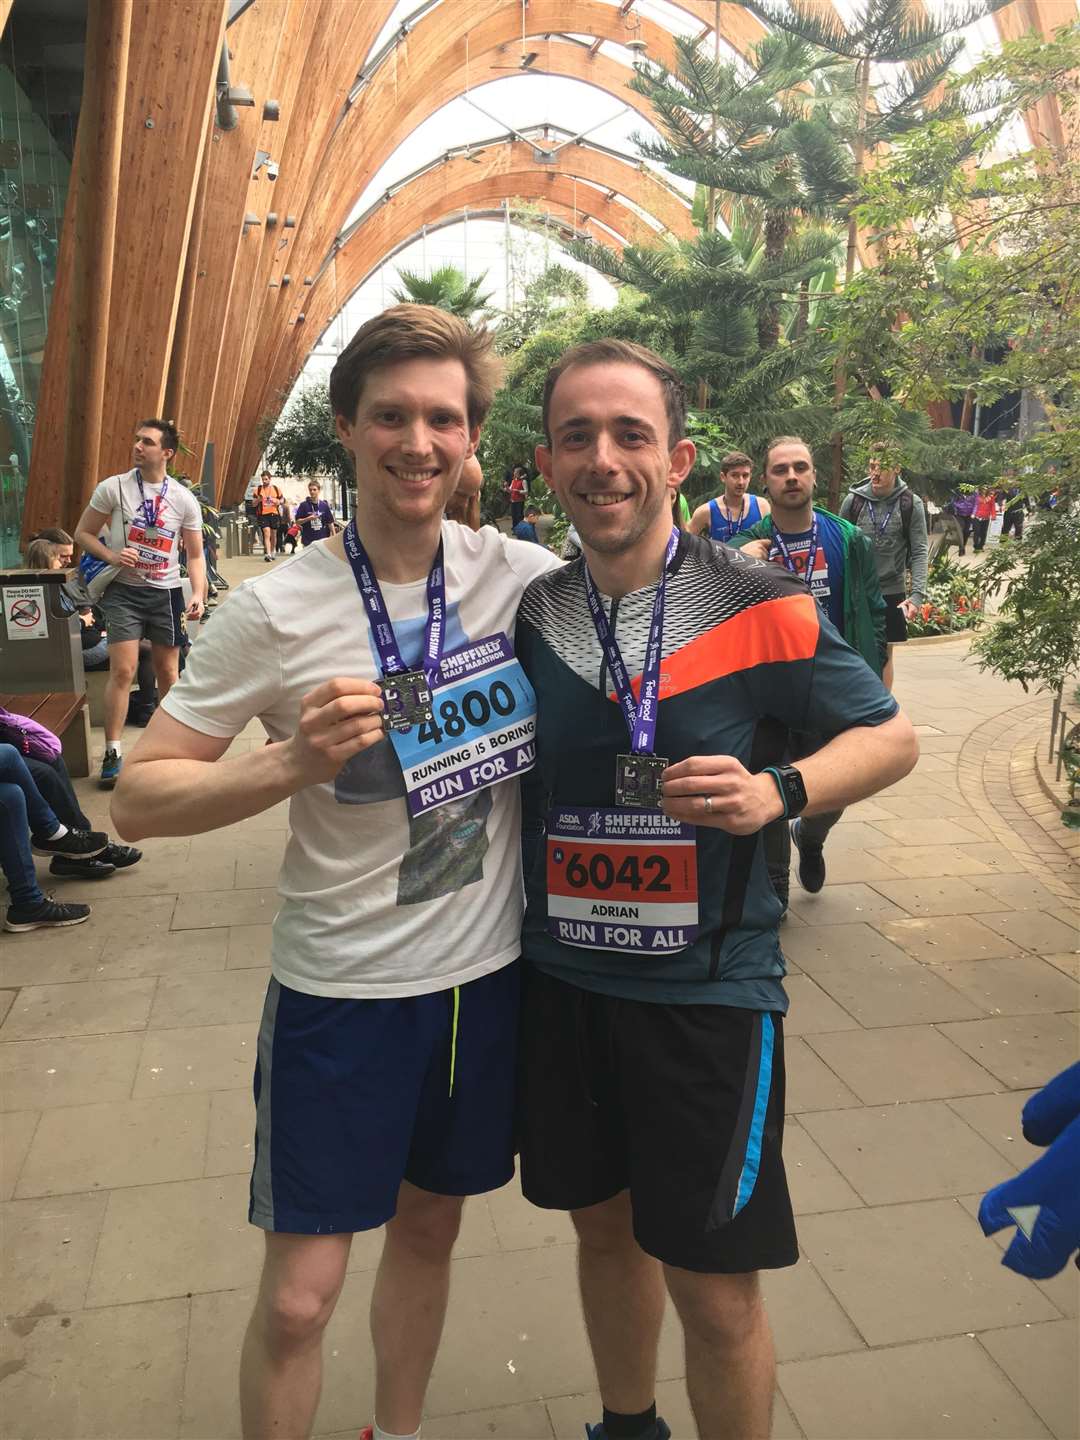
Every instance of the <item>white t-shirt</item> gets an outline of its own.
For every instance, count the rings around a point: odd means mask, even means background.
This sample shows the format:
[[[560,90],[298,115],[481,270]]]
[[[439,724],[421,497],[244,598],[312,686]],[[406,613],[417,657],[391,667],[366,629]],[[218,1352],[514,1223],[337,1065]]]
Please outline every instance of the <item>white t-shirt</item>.
[[[302,992],[331,997],[386,998],[436,992],[496,971],[519,956],[522,903],[519,783],[509,779],[409,820],[400,763],[386,739],[355,756],[333,780],[296,792],[290,803],[290,832],[279,882],[283,903],[273,926],[272,969],[280,983]],[[275,742],[295,734],[303,695],[336,675],[375,680],[380,672],[367,615],[349,563],[319,543],[239,587],[194,643],[185,673],[162,703],[169,714],[197,731],[220,738],[233,737],[256,716]],[[498,632],[513,636],[519,600],[530,580],[561,563],[541,547],[447,522],[442,527],[447,598],[446,652]],[[426,579],[381,587],[405,664],[420,664],[427,611]]]
[[[172,590],[181,585],[178,554],[180,535],[183,530],[202,530],[202,513],[197,499],[181,481],[173,477],[166,477],[167,483],[156,535],[135,543],[141,557],[138,567],[122,567],[113,582]],[[139,491],[135,468],[127,472],[108,477],[97,485],[90,500],[92,509],[110,515],[108,544],[117,551],[129,544],[132,526],[140,521],[143,496],[154,506],[163,487],[143,479],[143,494]]]

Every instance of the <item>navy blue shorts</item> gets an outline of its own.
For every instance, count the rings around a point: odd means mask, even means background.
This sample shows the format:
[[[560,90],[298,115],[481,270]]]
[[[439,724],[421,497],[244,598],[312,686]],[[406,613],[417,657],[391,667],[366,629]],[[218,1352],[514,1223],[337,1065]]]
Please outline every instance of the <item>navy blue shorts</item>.
[[[249,1220],[265,1230],[304,1234],[362,1231],[378,1227],[394,1216],[401,1180],[436,1194],[466,1196],[500,1188],[513,1176],[513,1140],[520,962],[458,988],[402,999],[341,999],[307,995],[270,980],[260,1029],[254,1085],[257,1119]]]

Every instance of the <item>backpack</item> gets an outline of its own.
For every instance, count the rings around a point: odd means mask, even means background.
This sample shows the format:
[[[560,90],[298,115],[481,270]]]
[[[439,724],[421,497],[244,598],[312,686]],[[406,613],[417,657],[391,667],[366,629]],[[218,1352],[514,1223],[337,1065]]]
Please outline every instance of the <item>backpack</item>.
[[[909,487],[900,492],[899,503],[903,533],[906,542],[910,548],[910,533],[915,497]],[[858,519],[868,502],[867,497],[854,491],[850,491],[851,507],[847,518],[852,523],[858,526]],[[919,498],[920,506],[925,503]]]

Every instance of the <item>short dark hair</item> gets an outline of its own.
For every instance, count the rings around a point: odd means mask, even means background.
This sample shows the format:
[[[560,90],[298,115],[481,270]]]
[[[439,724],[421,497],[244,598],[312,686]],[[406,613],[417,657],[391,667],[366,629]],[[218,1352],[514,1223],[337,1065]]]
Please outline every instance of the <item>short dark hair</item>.
[[[471,429],[481,425],[489,412],[502,372],[502,361],[495,355],[493,334],[485,328],[473,328],[455,314],[435,306],[407,303],[391,307],[362,325],[334,364],[329,381],[329,397],[334,415],[354,421],[363,389],[370,373],[418,358],[458,359],[464,367],[466,378],[468,423]]]
[[[542,513],[540,507],[534,503],[525,504],[524,513],[525,515],[534,514],[538,515]]]
[[[272,481],[272,475],[270,471],[265,470],[260,473],[260,480],[271,479]]]
[[[725,455],[720,461],[720,470],[723,475],[735,468],[748,467],[753,468],[753,462],[751,457],[743,452],[734,451]]]
[[[37,531],[28,538],[30,542],[40,540],[55,545],[67,546],[73,544],[73,538],[64,530],[58,527],[47,527]]]
[[[685,437],[687,400],[683,382],[673,368],[655,352],[637,343],[618,339],[603,339],[576,346],[565,352],[549,369],[545,381],[542,405],[542,422],[546,443],[551,444],[549,421],[551,401],[557,382],[566,371],[573,367],[618,363],[637,365],[654,375],[662,389],[667,417],[669,450]]]
[[[798,444],[807,449],[811,456],[811,463],[813,463],[813,453],[809,444],[802,436],[788,435],[780,435],[772,439],[765,448],[762,467],[763,473],[767,472],[770,454],[773,449],[782,444]]]
[[[160,432],[162,447],[170,449],[175,453],[179,448],[180,439],[178,427],[174,421],[153,417],[139,421],[137,428],[154,428]]]

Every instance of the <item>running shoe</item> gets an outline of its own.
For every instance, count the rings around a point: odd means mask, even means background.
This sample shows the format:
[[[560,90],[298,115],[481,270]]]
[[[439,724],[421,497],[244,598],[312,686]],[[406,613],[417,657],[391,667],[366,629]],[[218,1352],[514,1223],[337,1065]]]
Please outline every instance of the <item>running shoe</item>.
[[[108,835],[102,832],[67,830],[63,835],[52,839],[32,838],[32,848],[35,853],[48,856],[60,856],[70,859],[87,859],[98,856],[104,851],[108,844]]]
[[[807,893],[816,894],[821,890],[825,882],[826,870],[822,844],[800,840],[801,830],[801,819],[792,821],[791,830],[792,841],[799,853],[798,877],[802,887]]]
[[[92,909],[86,904],[59,904],[47,895],[42,901],[32,905],[11,905],[7,910],[4,922],[4,930],[11,932],[20,932],[49,927],[56,928],[72,926],[82,923],[88,919]]]
[[[98,858],[102,861],[110,864],[119,869],[127,868],[139,862],[143,857],[143,852],[135,847],[110,842]]]
[[[50,865],[50,874],[65,878],[104,879],[115,873],[117,866],[105,860],[104,850],[99,858],[73,859],[58,856],[53,858]]]
[[[120,771],[122,763],[122,757],[114,750],[106,749],[103,759],[99,781],[99,787],[103,789],[111,789],[115,787]]]

